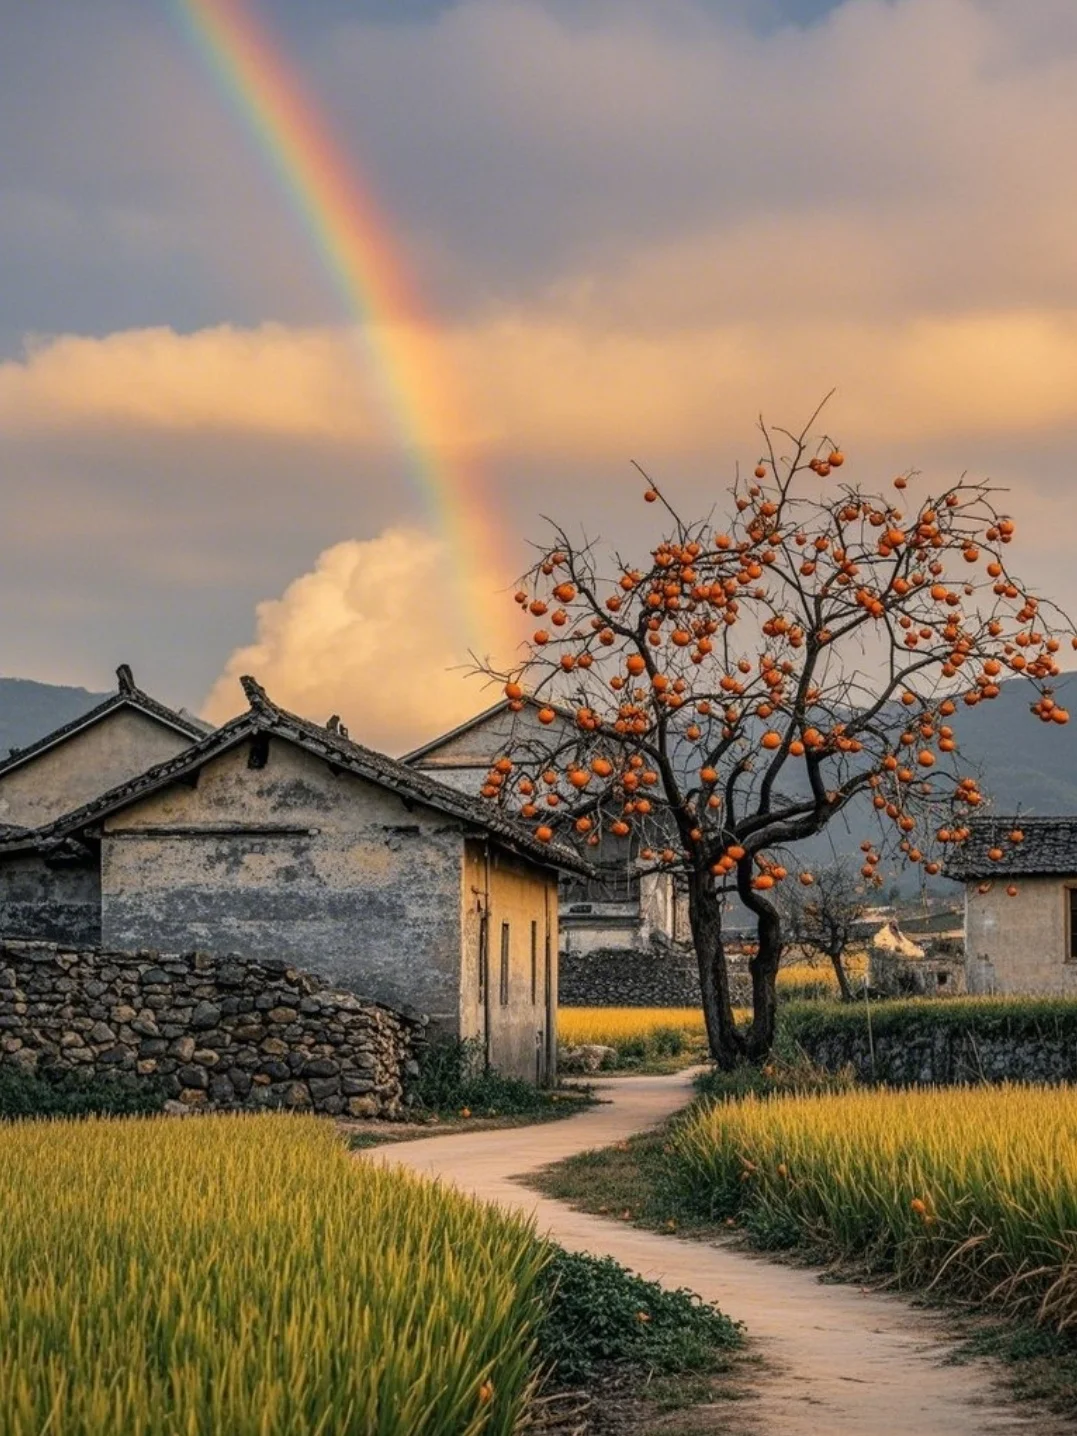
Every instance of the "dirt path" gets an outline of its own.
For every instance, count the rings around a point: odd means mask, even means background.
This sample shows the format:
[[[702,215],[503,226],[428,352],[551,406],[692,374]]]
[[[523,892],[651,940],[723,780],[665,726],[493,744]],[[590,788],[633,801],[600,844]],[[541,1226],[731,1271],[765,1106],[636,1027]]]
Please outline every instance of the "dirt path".
[[[563,1122],[504,1131],[467,1133],[399,1144],[362,1154],[370,1159],[399,1164],[452,1183],[489,1201],[535,1213],[539,1226],[567,1248],[615,1257],[621,1264],[671,1287],[688,1286],[743,1323],[768,1369],[750,1403],[722,1412],[723,1430],[798,1436],[982,1436],[1019,1431],[1044,1436],[1065,1429],[1038,1413],[1023,1412],[997,1394],[986,1364],[944,1365],[948,1350],[928,1316],[897,1297],[864,1293],[852,1285],[822,1285],[811,1272],[772,1263],[726,1248],[653,1234],[572,1209],[520,1186],[511,1179],[580,1151],[612,1144],[657,1123],[687,1103],[691,1095],[689,1077],[682,1075],[620,1079],[599,1085],[604,1104]]]

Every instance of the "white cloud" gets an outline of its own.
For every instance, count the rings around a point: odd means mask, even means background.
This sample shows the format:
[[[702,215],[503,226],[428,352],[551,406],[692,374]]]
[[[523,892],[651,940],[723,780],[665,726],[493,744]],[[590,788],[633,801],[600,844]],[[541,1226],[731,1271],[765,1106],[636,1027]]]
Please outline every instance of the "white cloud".
[[[498,693],[465,673],[471,662],[451,591],[454,558],[445,542],[415,529],[393,528],[372,540],[339,542],[320,555],[313,570],[292,582],[280,598],[258,605],[256,640],[234,652],[204,705],[205,717],[220,723],[246,706],[237,679],[246,672],[256,676],[276,703],[317,721],[324,721],[332,711],[341,714],[354,739],[397,754],[456,724],[495,699]]]

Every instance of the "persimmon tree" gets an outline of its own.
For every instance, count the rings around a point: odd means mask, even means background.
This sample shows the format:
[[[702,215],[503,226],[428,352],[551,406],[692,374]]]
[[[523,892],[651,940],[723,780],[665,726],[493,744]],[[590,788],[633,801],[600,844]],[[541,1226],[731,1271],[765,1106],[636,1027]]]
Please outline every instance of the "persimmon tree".
[[[779,890],[778,906],[788,945],[828,958],[831,963],[842,999],[848,1001],[854,996],[845,968],[844,956],[855,930],[868,908],[870,890],[862,875],[855,872],[849,863],[836,860],[814,870],[812,884],[786,883]]]
[[[989,702],[1010,674],[1029,681],[1032,712],[1048,724],[1069,719],[1051,695],[1060,645],[1073,629],[1061,612],[1011,573],[1006,554],[1016,528],[991,485],[962,479],[934,496],[919,495],[919,475],[903,472],[881,492],[853,480],[845,457],[830,437],[810,438],[819,412],[799,435],[760,424],[763,452],[751,475],[734,477],[724,515],[689,520],[642,470],[643,501],[656,520],[651,549],[640,561],[612,554],[556,525],[514,597],[537,623],[512,672],[489,669],[515,708],[536,700],[549,744],[521,743],[497,759],[483,793],[534,826],[538,839],[571,838],[584,850],[619,839],[638,870],[675,873],[686,888],[710,1047],[718,1064],[763,1060],[773,1043],[783,924],[774,889],[786,881],[810,887],[815,879],[796,862],[796,844],[818,833],[853,803],[867,804],[879,820],[878,839],[865,844],[860,877],[875,885],[885,856],[938,873],[947,847],[967,837],[967,817],[984,801],[976,778],[962,772],[953,722],[960,706]],[[737,1027],[731,1002],[722,915],[733,892],[754,916],[759,944],[750,964],[753,1010],[749,1027]]]

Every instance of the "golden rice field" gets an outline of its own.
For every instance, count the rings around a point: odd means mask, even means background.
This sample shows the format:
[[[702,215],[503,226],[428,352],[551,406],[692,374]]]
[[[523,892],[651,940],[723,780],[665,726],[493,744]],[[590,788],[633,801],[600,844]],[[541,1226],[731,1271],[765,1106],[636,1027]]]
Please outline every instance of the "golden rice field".
[[[673,1172],[691,1206],[711,1217],[738,1217],[760,1240],[772,1244],[807,1244],[834,1257],[864,1259],[910,1286],[933,1282],[963,1298],[989,1301],[1011,1314],[1032,1317],[1059,1330],[1077,1321],[1077,1092],[1070,1088],[1012,1086],[894,1091],[863,1089],[834,1094],[745,1100],[702,1107],[672,1137]]]
[[[626,1041],[636,1039],[650,1040],[657,1029],[676,1029],[688,1036],[706,1036],[702,1010],[698,1008],[571,1008],[561,1007],[558,1014],[558,1038],[565,1045],[592,1043],[616,1047]]]
[[[820,995],[838,995],[838,985],[832,964],[827,960],[819,960],[814,963],[803,962],[791,963],[780,968],[777,976],[776,983],[779,994],[789,997],[809,994]],[[844,963],[846,974],[852,983],[857,984],[862,982],[867,972],[867,954],[863,952],[847,954]]]
[[[518,1427],[532,1377],[534,1323],[539,1310],[536,1283],[545,1257],[529,1226],[434,1185],[354,1161],[328,1125],[300,1117],[246,1116],[218,1118],[26,1123],[0,1126],[0,1431],[6,1436],[361,1436],[506,1436]]]

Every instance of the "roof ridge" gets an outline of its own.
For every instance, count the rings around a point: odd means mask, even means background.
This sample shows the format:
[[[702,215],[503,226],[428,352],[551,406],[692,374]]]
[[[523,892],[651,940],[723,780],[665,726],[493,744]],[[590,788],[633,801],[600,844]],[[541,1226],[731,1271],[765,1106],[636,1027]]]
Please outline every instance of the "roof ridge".
[[[133,801],[172,782],[216,753],[258,731],[298,740],[303,747],[328,761],[344,761],[360,776],[405,790],[415,800],[449,813],[500,838],[509,848],[518,848],[550,867],[591,872],[585,860],[562,843],[543,843],[523,825],[496,810],[482,800],[442,782],[423,771],[312,722],[275,704],[253,679],[243,685],[254,700],[249,710],[196,740],[190,747],[23,837],[0,837],[0,846],[10,850],[53,845]]]
[[[169,707],[131,683],[123,686],[87,711],[52,730],[24,747],[11,749],[7,757],[0,761],[0,776],[24,763],[122,707],[134,707],[181,731],[192,738],[205,736],[206,729],[197,721]]]

